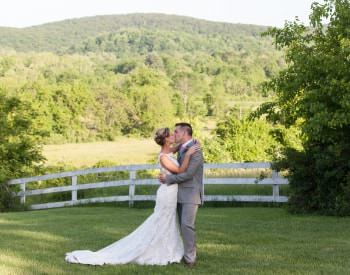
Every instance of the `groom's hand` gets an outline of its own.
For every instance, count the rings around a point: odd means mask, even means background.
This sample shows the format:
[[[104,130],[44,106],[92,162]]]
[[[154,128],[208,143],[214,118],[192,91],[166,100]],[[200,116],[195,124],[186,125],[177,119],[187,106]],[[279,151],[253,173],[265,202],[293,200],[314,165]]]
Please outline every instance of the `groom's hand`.
[[[165,183],[166,175],[164,174],[160,174],[159,173],[158,178],[161,183]]]

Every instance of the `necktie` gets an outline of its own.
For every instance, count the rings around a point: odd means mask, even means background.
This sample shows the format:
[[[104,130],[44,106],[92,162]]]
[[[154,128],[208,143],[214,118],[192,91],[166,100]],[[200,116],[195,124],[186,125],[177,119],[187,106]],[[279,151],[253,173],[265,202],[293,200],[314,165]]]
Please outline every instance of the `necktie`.
[[[180,165],[182,164],[183,155],[186,150],[186,147],[185,146],[181,146],[178,152],[178,154],[177,159]]]

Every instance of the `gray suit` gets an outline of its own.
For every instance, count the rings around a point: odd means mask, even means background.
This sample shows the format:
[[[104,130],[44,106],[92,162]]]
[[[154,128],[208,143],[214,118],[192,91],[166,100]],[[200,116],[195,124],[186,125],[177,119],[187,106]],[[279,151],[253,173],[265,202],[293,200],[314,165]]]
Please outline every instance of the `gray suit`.
[[[168,175],[166,177],[165,183],[170,184],[178,183],[178,212],[181,231],[184,243],[184,258],[186,262],[195,262],[196,258],[195,222],[198,206],[203,204],[204,189],[203,186],[203,166],[204,160],[202,151],[197,151],[191,156],[188,168],[184,173]],[[181,164],[183,157],[187,150],[180,152],[178,159]],[[193,146],[192,142],[189,146]]]

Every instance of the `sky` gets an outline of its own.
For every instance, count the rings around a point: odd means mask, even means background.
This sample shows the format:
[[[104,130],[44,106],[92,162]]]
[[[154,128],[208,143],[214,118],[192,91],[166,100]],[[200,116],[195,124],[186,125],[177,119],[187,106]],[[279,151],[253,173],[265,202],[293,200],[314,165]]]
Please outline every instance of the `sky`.
[[[285,20],[294,20],[296,15],[303,22],[307,24],[311,5],[316,0],[6,0],[1,3],[0,12],[0,26],[17,27],[25,27],[68,19],[99,15],[114,14],[143,13],[158,13],[182,15],[213,21],[283,27]]]

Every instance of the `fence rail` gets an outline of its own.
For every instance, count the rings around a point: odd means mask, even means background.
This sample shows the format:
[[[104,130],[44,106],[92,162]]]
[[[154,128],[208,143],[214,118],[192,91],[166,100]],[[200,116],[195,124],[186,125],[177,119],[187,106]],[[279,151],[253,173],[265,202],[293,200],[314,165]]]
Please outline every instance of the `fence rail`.
[[[137,179],[137,172],[141,170],[155,170],[160,168],[159,165],[127,165],[123,166],[106,167],[72,171],[11,180],[7,183],[10,185],[20,185],[20,191],[14,195],[19,196],[22,204],[26,203],[26,197],[29,196],[71,191],[71,201],[54,202],[29,205],[30,209],[44,209],[69,206],[92,203],[128,201],[131,207],[135,201],[150,201],[155,200],[155,195],[135,195],[135,186],[140,185],[159,185],[158,180],[153,178],[145,179]],[[234,177],[228,178],[208,178],[204,177],[204,185],[213,185],[217,184],[224,185],[251,184],[268,185],[272,185],[272,196],[247,195],[204,195],[204,201],[230,201],[253,202],[288,202],[288,197],[279,195],[279,186],[288,184],[288,180],[280,176],[278,172],[272,171],[272,176],[258,181],[257,178],[238,178]],[[100,197],[84,199],[78,199],[78,191],[82,190],[112,187],[118,186],[129,186],[129,195],[119,196]],[[119,171],[128,171],[129,175],[129,179],[125,180],[119,180],[107,181],[79,184],[78,180],[78,176],[93,174],[116,172]],[[270,163],[262,162],[254,162],[249,163],[226,163],[204,164],[204,171],[211,169],[271,169]],[[52,179],[67,178],[71,178],[71,185],[31,190],[26,190],[26,184],[33,182],[44,181]]]

